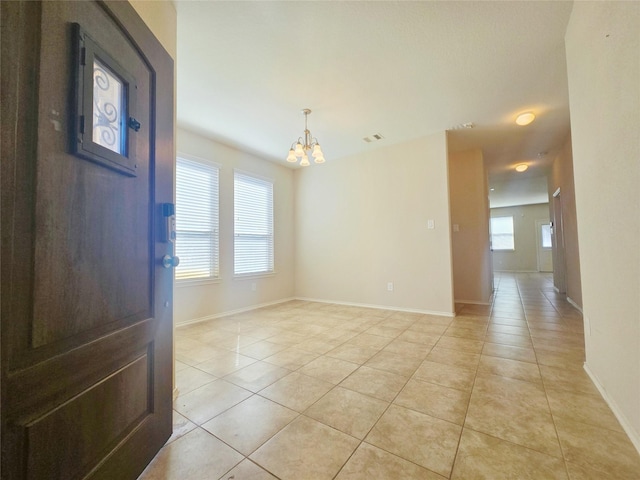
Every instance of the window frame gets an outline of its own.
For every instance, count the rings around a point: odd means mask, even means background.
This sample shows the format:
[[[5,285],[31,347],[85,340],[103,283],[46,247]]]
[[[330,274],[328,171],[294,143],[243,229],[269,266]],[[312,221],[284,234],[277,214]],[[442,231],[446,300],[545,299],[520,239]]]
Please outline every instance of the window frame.
[[[233,246],[233,274],[234,278],[241,278],[270,276],[276,274],[275,263],[275,202],[274,198],[275,184],[274,180],[254,173],[238,169],[234,169],[234,176],[233,181],[234,191],[233,232],[234,245]],[[239,215],[238,180],[244,179],[250,184],[268,186],[267,201],[268,209],[265,220],[268,232],[262,235],[254,233],[238,233],[239,226],[238,221]],[[267,268],[263,270],[243,271],[238,270],[239,241],[239,238],[255,238],[261,236],[266,240],[266,245],[268,248],[266,258],[262,260],[267,264]],[[253,206],[254,212],[257,206]]]
[[[211,211],[213,229],[209,231],[212,236],[211,243],[211,249],[210,264],[213,275],[205,277],[178,278],[179,268],[184,265],[184,261],[181,256],[181,265],[176,266],[176,277],[175,275],[176,286],[186,286],[199,284],[218,283],[222,280],[221,274],[220,255],[220,189],[221,165],[213,161],[178,152],[176,156],[176,239],[175,241],[176,255],[180,256],[180,252],[178,244],[180,236],[180,231],[178,188],[178,164],[181,160],[188,163],[196,164],[205,171],[215,172],[216,180],[212,194],[212,201],[209,207]]]
[[[491,245],[492,251],[503,252],[515,252],[515,230],[514,215],[497,215],[490,217],[491,233]],[[496,243],[494,240],[496,235],[507,235],[505,234],[497,234],[494,232],[493,223],[494,219],[498,219],[509,218],[511,221],[511,235],[513,247],[511,248],[502,248],[496,247]]]
[[[73,135],[70,140],[70,149],[72,154],[116,171],[127,176],[137,177],[137,165],[135,143],[135,134],[141,126],[134,117],[136,113],[135,96],[132,92],[137,88],[134,76],[124,68],[83,30],[78,24],[73,23],[74,45],[74,74],[72,120]],[[122,95],[120,109],[120,135],[121,154],[93,141],[94,93],[94,64],[97,60],[113,77],[122,83]]]

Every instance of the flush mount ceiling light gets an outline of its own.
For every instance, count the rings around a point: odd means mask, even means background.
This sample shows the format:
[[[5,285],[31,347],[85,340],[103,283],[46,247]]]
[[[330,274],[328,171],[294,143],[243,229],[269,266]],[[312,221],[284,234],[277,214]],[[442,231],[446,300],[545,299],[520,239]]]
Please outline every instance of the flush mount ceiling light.
[[[527,170],[528,169],[528,165],[526,164],[520,164],[516,166],[515,169],[518,172],[523,172]]]
[[[309,166],[310,164],[307,151],[312,150],[311,156],[314,158],[315,163],[324,163],[325,159],[317,139],[311,136],[311,134],[307,127],[307,118],[311,111],[310,109],[306,108],[301,111],[305,117],[305,124],[304,137],[299,137],[297,141],[293,143],[286,159],[288,162],[293,163],[300,161],[300,166]]]
[[[525,126],[533,122],[535,118],[536,118],[534,113],[530,112],[526,112],[517,116],[516,121],[517,124],[521,126]]]

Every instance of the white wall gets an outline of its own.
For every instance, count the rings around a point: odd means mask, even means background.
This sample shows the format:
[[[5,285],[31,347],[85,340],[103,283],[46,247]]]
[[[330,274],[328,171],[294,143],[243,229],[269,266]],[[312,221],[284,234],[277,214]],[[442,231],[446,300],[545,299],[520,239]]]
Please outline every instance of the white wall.
[[[599,385],[636,446],[640,451],[640,166],[640,2],[575,2],[565,38],[569,87],[578,233],[580,241],[580,259],[586,344],[586,368]]]
[[[536,177],[528,177],[516,179],[510,179],[506,182],[492,181],[490,186],[491,188],[489,195],[490,208],[496,208],[532,204],[538,204],[548,202],[548,188],[546,175]]]
[[[177,145],[178,155],[183,154],[209,160],[220,164],[220,272],[221,278],[219,282],[185,286],[178,281],[174,290],[174,322],[178,324],[249,307],[291,298],[294,292],[293,171],[284,167],[226,146],[183,129],[177,129]],[[233,278],[233,173],[235,168],[274,180],[274,253],[276,275],[246,278]],[[256,283],[256,291],[252,291],[252,283]]]
[[[304,298],[453,314],[451,253],[447,169],[447,148],[445,131],[427,137],[354,156],[296,171],[295,216],[296,240],[296,295]],[[435,229],[427,229],[427,219],[434,219]],[[387,282],[394,282],[394,292],[387,291]]]
[[[163,46],[172,58],[176,60],[177,46],[177,15],[173,2],[166,0],[159,1],[139,0],[129,0],[129,2]]]
[[[549,205],[550,209],[549,216],[553,218],[554,201],[558,201],[551,196],[560,188],[564,242],[565,285],[567,297],[582,309],[582,297],[581,278],[579,245],[576,210],[573,158],[571,143],[571,137],[569,136],[560,152],[554,159],[548,180],[549,180],[548,190],[551,201]],[[557,288],[561,280],[558,275],[559,272],[554,271],[554,284]],[[558,261],[562,261],[561,255],[556,254]]]
[[[478,149],[449,153],[449,177],[451,224],[458,226],[452,230],[452,255],[455,302],[463,303],[489,304],[492,288],[492,273],[489,234],[489,214],[487,176],[484,166],[482,151]]]
[[[542,204],[499,208],[491,208],[490,213],[491,217],[512,216],[514,224],[514,241],[515,247],[514,251],[507,251],[493,250],[493,266],[495,271],[522,272],[538,272],[537,242],[539,233],[536,226],[536,220],[544,220],[549,223],[549,203]]]

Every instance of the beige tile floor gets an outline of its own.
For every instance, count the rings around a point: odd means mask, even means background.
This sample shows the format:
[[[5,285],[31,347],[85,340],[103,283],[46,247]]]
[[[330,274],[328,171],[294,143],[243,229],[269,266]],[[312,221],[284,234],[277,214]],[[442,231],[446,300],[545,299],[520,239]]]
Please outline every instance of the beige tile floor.
[[[179,394],[174,406],[174,434],[140,478],[144,480],[257,479],[307,480],[434,479],[520,479],[545,480],[640,479],[640,457],[583,369],[584,350],[581,314],[554,291],[549,274],[503,274],[496,276],[497,291],[492,307],[460,305],[455,318],[297,301],[184,327],[176,331],[176,378]]]

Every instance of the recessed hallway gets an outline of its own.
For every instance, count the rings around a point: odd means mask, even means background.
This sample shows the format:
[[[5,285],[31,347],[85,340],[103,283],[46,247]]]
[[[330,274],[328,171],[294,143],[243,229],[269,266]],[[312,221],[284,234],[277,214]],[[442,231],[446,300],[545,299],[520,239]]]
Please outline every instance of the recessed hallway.
[[[176,329],[176,376],[179,395],[174,405],[174,434],[140,478],[145,479],[404,479],[640,479],[640,457],[583,369],[584,355],[583,323],[580,313],[554,291],[550,274],[497,274],[497,290],[493,307],[461,305],[455,318],[327,304],[295,301]]]

